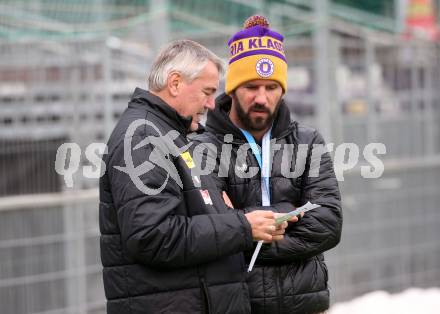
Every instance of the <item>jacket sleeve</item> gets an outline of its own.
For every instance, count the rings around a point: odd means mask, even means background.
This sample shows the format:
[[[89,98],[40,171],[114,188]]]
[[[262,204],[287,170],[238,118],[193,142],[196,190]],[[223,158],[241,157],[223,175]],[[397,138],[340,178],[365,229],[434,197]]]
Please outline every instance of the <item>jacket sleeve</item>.
[[[295,223],[290,223],[283,240],[264,246],[259,256],[259,260],[265,262],[287,262],[302,259],[310,258],[334,247],[339,243],[342,229],[342,215],[340,194],[337,180],[334,173],[333,165],[330,154],[327,152],[323,154],[319,162],[311,162],[311,150],[314,146],[312,145],[308,154],[305,171],[302,176],[302,191],[301,204],[305,204],[307,201],[321,205],[321,207],[307,212],[299,222]],[[326,145],[322,137],[319,133],[315,132],[312,144]],[[316,173],[319,169],[319,175],[315,177],[312,173]]]
[[[125,167],[124,143],[120,143],[109,157],[106,165],[110,181],[112,196],[116,209],[123,250],[131,258],[137,262],[160,268],[174,268],[191,266],[215,260],[226,255],[234,254],[252,247],[252,238],[250,226],[243,214],[233,212],[225,214],[199,215],[190,217],[180,213],[185,212],[185,202],[182,189],[175,180],[167,176],[167,171],[156,165],[152,168],[146,162],[144,169],[145,174],[132,178],[128,173],[115,167]],[[147,145],[140,148],[131,150],[131,157],[137,170],[141,169],[142,165],[153,152],[151,145]],[[142,186],[154,189],[160,188],[163,182],[167,182],[159,194],[141,192]],[[146,137],[134,134],[133,143]]]

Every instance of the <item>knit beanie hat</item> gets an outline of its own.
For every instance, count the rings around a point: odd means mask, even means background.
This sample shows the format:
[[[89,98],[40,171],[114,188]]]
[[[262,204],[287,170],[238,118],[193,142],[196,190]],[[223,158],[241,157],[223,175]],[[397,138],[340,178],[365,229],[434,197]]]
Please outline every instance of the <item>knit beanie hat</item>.
[[[248,18],[244,24],[244,29],[235,34],[228,42],[230,53],[229,65],[226,73],[225,88],[226,94],[233,92],[237,87],[246,82],[251,80],[262,79],[273,80],[278,82],[285,92],[287,88],[287,62],[285,56],[283,44],[283,36],[275,31],[269,29],[269,24],[267,19],[262,16],[255,15]]]

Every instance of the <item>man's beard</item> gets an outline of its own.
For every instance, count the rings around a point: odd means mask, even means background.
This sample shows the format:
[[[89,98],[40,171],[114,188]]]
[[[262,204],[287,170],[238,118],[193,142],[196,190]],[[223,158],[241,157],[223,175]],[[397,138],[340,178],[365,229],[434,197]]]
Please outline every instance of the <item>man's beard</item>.
[[[237,97],[234,97],[235,103],[236,104],[235,108],[238,118],[246,130],[251,131],[261,131],[269,128],[272,124],[274,120],[277,115],[280,105],[281,101],[277,104],[273,113],[269,112],[271,111],[263,105],[255,103],[250,107],[247,113],[244,110],[239,101]],[[265,112],[267,114],[266,117],[261,117],[251,118],[251,111]]]

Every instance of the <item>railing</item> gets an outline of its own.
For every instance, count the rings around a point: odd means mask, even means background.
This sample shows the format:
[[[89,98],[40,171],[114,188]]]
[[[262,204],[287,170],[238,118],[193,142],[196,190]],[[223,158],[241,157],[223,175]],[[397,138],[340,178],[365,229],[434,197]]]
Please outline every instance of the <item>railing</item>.
[[[105,313],[105,299],[103,292],[101,272],[102,268],[99,256],[99,241],[97,189],[67,193],[58,193],[0,198],[0,302],[3,314],[36,313],[82,313]]]

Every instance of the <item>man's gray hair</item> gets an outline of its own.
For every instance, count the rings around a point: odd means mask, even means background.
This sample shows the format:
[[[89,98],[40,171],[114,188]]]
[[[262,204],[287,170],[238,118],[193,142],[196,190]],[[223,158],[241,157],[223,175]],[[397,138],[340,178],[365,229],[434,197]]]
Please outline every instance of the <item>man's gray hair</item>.
[[[216,55],[208,49],[194,41],[188,40],[177,40],[172,42],[161,50],[158,56],[153,63],[148,79],[149,90],[156,92],[163,90],[167,83],[168,75],[173,72],[179,72],[184,78],[190,82],[196,78],[204,68],[209,61],[213,62],[217,67],[220,77],[224,72],[224,65],[222,60]]]

